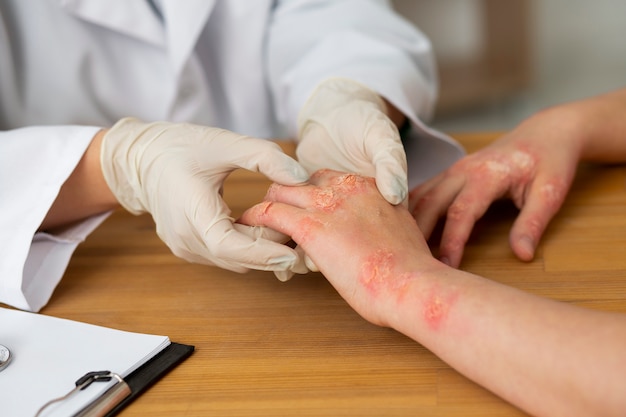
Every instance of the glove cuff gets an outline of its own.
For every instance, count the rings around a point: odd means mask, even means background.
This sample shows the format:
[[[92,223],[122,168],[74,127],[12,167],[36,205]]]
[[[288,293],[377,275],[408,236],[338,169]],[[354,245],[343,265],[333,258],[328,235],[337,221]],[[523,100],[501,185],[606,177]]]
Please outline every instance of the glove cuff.
[[[133,214],[137,215],[149,211],[141,198],[141,182],[139,168],[140,153],[134,147],[145,132],[151,125],[134,118],[123,118],[107,131],[103,138],[101,146],[101,165],[104,178],[109,187],[119,202],[125,209]]]

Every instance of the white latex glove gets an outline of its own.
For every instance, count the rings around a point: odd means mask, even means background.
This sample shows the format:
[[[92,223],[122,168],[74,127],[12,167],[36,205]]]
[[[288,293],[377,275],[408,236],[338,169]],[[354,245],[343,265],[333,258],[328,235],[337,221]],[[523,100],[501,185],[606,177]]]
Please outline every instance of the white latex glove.
[[[375,178],[377,187],[384,198],[392,204],[405,204],[408,193],[407,166],[406,156],[397,127],[386,114],[386,105],[379,95],[365,86],[349,79],[339,78],[331,78],[321,83],[316,89],[300,111],[298,118],[298,143],[296,154],[300,163],[311,173],[324,168],[357,173]],[[297,246],[296,251],[305,258],[306,265],[310,270],[317,271],[313,262]],[[296,271],[284,271],[276,274],[280,280],[288,280]]]
[[[280,271],[298,269],[297,264],[302,262],[297,253],[285,245],[264,238],[278,233],[264,233],[261,229],[233,223],[229,209],[221,197],[224,179],[235,169],[242,168],[262,173],[276,183],[298,185],[307,181],[308,175],[298,163],[283,152],[278,145],[270,141],[243,136],[225,130],[189,124],[179,124],[162,122],[144,123],[136,119],[127,118],[121,120],[105,134],[102,145],[101,160],[105,180],[121,205],[134,214],[149,212],[155,221],[158,235],[177,256],[192,262],[217,266],[237,272],[244,272],[250,269]]]
[[[354,173],[375,177],[377,187],[385,199],[395,205],[405,202],[408,192],[407,169],[406,157],[397,127],[386,114],[386,105],[377,93],[352,80],[340,78],[331,78],[321,83],[316,89],[300,111],[298,118],[298,144],[296,152],[298,160],[310,173],[325,168]]]

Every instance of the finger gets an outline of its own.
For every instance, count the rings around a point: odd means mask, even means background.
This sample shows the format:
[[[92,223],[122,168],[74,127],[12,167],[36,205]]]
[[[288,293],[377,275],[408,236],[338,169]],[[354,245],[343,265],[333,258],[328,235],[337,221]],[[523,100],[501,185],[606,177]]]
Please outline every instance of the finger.
[[[409,197],[410,201],[409,210],[412,210],[415,202],[420,200],[425,194],[429,192],[439,184],[443,182],[452,176],[447,175],[447,172],[445,172],[429,179],[414,187],[409,193]]]
[[[275,271],[275,275],[279,280],[283,282],[287,281],[292,278],[296,274],[305,274],[309,272],[308,264],[307,261],[309,260],[301,246],[297,245],[295,250],[299,257],[299,261],[291,270],[279,271]],[[314,271],[318,271],[315,268]]]
[[[274,271],[291,269],[298,261],[298,257],[294,250],[285,245],[261,238],[254,239],[247,235],[236,230],[229,219],[223,219],[214,223],[202,236],[207,249],[208,254],[216,265],[226,269],[237,271],[243,269],[270,270]]]
[[[410,210],[425,238],[428,239],[432,233],[439,219],[445,215],[448,209],[464,186],[464,178],[459,176],[443,179],[438,179],[418,187],[411,192],[410,199]]]
[[[459,266],[464,252],[464,249],[475,224],[485,213],[493,201],[500,196],[501,192],[499,189],[482,184],[480,184],[480,189],[475,186],[465,189],[459,193],[450,205],[446,213],[446,218],[442,234],[440,246],[439,259],[443,262],[455,268]]]
[[[322,210],[326,211],[334,209],[341,200],[355,187],[369,180],[358,175],[345,173],[329,170],[321,170],[314,173],[311,177],[311,182],[317,185],[307,185],[295,187],[274,184],[269,188],[264,200],[284,203],[296,207],[306,209],[312,211]]]
[[[381,194],[390,204],[397,205],[403,202],[406,198],[408,194],[408,180],[405,172],[397,168],[397,164],[392,161],[390,162],[385,161],[376,164],[376,174],[375,176],[377,188]]]
[[[308,269],[309,270],[313,272],[318,272],[319,270],[319,269],[312,259],[307,255],[305,255],[305,264]]]
[[[277,279],[282,282],[285,282],[291,279],[295,274],[296,273],[291,270],[285,270],[281,271],[274,271],[274,273]]]
[[[271,201],[285,203],[300,208],[310,207],[314,201],[314,196],[318,189],[317,187],[311,185],[295,186],[297,187],[289,186],[285,186],[274,183],[269,188],[264,199],[266,201]]]
[[[306,183],[309,177],[308,173],[296,160],[285,154],[279,146],[275,143],[270,141],[248,137],[237,137],[236,144],[232,145],[238,147],[237,152],[230,152],[237,157],[232,163],[239,167],[252,171],[262,173],[271,180],[278,183],[288,185],[300,185]]]
[[[381,117],[370,123],[375,123],[371,131],[367,133],[365,145],[366,147],[366,155],[370,158],[375,169],[375,175],[377,187],[384,198],[390,203],[394,205],[399,204],[405,200],[408,194],[407,163],[405,151],[397,131],[397,127],[385,116],[381,115]]]
[[[511,248],[518,258],[524,261],[531,261],[534,257],[536,248],[548,224],[563,204],[569,188],[569,183],[562,180],[547,182],[542,181],[538,178],[531,187],[524,204],[511,230],[509,238]]]
[[[404,201],[408,195],[408,185],[406,156],[401,143],[390,140],[386,140],[384,148],[377,150],[373,158],[375,169],[375,175],[377,187],[383,197],[391,204],[396,205]]]
[[[298,243],[302,235],[306,223],[311,223],[307,211],[300,208],[279,202],[267,201],[258,204],[245,211],[240,218],[241,222],[247,225],[260,226],[265,226],[289,236]]]
[[[441,176],[437,176],[433,178],[416,186],[411,190],[409,191],[408,198],[409,202],[408,207],[409,212],[414,213],[418,204],[425,194],[432,190],[438,183],[442,181]]]
[[[233,224],[233,226],[237,232],[242,233],[248,236],[253,239],[264,239],[283,244],[289,241],[290,237],[284,234],[274,230],[268,227],[260,226],[251,226],[242,224],[238,221]]]
[[[309,173],[313,173],[320,169],[331,166],[338,167],[343,165],[337,160],[341,158],[340,151],[329,137],[327,132],[319,123],[309,122],[300,137],[308,140],[301,140],[298,144],[295,151],[297,159],[301,165],[307,169]]]

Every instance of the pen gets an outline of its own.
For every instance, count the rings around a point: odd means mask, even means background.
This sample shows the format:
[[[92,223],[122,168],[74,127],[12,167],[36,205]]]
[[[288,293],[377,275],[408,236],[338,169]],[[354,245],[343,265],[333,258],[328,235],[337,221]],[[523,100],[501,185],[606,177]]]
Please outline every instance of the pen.
[[[94,382],[107,382],[115,379],[116,383],[95,400],[73,415],[73,417],[101,417],[105,415],[119,404],[132,393],[128,384],[124,381],[120,375],[109,371],[97,371],[93,372],[89,372],[75,382],[76,387],[64,395],[49,401],[40,408],[34,417],[39,417],[51,405],[65,400],[78,391],[84,390]]]
[[[74,417],[99,417],[104,416],[131,394],[131,390],[127,383],[117,374],[111,373],[108,375],[117,380],[116,384],[111,387],[107,391],[86,407],[77,413]]]

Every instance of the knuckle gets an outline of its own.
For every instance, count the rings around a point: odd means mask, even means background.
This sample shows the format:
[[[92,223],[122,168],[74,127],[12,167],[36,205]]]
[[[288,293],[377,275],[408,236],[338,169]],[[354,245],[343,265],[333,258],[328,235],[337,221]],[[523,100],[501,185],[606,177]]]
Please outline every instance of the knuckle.
[[[447,217],[452,220],[458,221],[463,219],[467,217],[470,205],[467,201],[463,200],[455,200],[449,207],[447,211]]]

